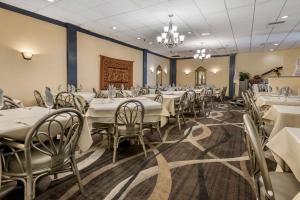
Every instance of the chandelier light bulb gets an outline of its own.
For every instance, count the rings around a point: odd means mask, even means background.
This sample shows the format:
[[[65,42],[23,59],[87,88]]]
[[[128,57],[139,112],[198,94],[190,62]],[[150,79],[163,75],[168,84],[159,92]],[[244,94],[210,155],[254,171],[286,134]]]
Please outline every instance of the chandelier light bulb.
[[[179,34],[178,32],[174,32],[174,38],[178,38]]]
[[[202,49],[201,53],[202,51],[203,55],[206,51],[206,49]]]
[[[160,43],[162,42],[162,37],[161,36],[157,36],[157,42]]]
[[[200,52],[201,54],[201,50],[197,50],[198,55]]]
[[[183,42],[185,38],[185,36],[184,35],[180,35],[179,38],[180,42]]]
[[[174,25],[173,24],[172,31],[175,32],[178,30],[178,27]]]
[[[166,39],[167,37],[167,33],[162,33],[162,39]]]
[[[199,55],[197,54],[195,54],[194,57],[194,59],[197,59]]]
[[[168,26],[164,26],[163,30],[165,30],[163,31],[167,33],[169,31],[169,27]]]

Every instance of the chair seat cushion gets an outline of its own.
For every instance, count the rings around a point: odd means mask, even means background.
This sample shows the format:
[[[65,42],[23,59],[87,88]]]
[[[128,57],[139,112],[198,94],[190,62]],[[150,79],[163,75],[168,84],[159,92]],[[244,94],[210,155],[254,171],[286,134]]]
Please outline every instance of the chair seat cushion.
[[[140,132],[140,125],[137,124],[133,127],[126,127],[125,125],[123,126],[118,126],[118,131],[119,135],[126,136],[134,135]]]
[[[31,164],[33,173],[35,171],[37,171],[46,170],[51,168],[53,162],[51,156],[50,156],[39,151],[33,148],[31,148]],[[23,173],[22,167],[20,165],[15,155],[8,158],[8,171],[10,172],[19,173]],[[22,164],[24,167],[25,169],[25,159],[24,152],[18,152],[18,155]],[[59,143],[57,140],[55,143],[55,144],[58,148]]]
[[[300,193],[300,184],[292,173],[278,172],[271,172],[269,173],[272,185],[275,195],[275,199],[278,200],[289,200],[296,196],[299,191]],[[259,181],[260,189],[261,199],[265,199],[265,192],[266,194],[264,187],[262,177],[260,177]]]

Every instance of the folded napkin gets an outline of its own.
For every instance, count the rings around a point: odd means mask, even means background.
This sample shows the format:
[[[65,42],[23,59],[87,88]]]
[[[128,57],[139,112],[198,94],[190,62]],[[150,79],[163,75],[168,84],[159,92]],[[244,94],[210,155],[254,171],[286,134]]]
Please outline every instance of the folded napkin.
[[[51,92],[50,88],[46,87],[45,94],[46,98],[46,102],[45,102],[48,107],[53,107],[54,105],[54,101],[53,94]]]
[[[3,105],[4,97],[3,98],[3,93],[4,93],[2,89],[0,87],[0,107],[4,106]]]

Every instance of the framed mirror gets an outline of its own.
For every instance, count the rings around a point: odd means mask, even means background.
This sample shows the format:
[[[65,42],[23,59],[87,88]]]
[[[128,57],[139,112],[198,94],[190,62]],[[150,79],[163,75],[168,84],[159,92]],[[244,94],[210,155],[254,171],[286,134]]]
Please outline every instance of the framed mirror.
[[[197,86],[201,85],[205,85],[206,83],[206,69],[203,67],[202,66],[198,67],[195,71],[195,85]]]
[[[156,70],[156,85],[158,86],[162,86],[162,78],[163,74],[162,67],[159,65]]]

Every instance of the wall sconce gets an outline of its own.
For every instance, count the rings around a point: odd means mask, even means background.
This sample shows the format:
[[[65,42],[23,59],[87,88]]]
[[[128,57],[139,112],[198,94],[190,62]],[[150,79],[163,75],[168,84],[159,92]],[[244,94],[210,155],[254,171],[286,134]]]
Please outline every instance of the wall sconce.
[[[22,52],[22,55],[23,59],[27,60],[31,60],[33,56],[33,54],[28,52]]]
[[[167,74],[167,69],[164,69],[164,73]]]
[[[192,72],[190,70],[186,70],[184,71],[185,75],[188,75]]]
[[[218,72],[217,68],[216,70],[215,68],[212,72],[215,74]]]
[[[150,67],[150,70],[153,74],[154,72],[154,67]]]

